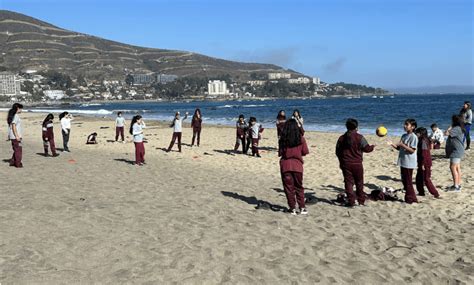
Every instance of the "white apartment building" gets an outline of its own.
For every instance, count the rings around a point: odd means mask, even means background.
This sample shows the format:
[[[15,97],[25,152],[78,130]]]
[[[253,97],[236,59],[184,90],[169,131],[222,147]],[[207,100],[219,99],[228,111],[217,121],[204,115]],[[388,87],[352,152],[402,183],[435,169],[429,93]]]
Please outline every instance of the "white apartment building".
[[[290,79],[291,77],[291,73],[268,73],[268,78],[269,80],[286,79]]]
[[[225,95],[229,95],[229,90],[227,89],[227,85],[225,81],[215,80],[211,81],[209,81],[208,86],[208,95],[213,96]]]
[[[293,84],[309,84],[311,82],[309,78],[305,77],[299,77],[295,79],[288,79],[288,83]]]
[[[322,84],[321,83],[320,78],[318,77],[313,77],[313,84],[318,85]]]
[[[0,72],[0,96],[11,96],[11,97],[19,95],[21,90],[20,79],[15,75],[11,73],[7,72]]]
[[[262,80],[253,80],[251,81],[247,81],[248,84],[252,86],[261,86],[266,85],[264,84],[268,81]]]
[[[177,75],[165,74],[157,74],[156,77],[156,82],[164,84],[171,82],[172,82],[178,78],[178,76]]]
[[[44,96],[51,100],[59,100],[65,97],[65,92],[62,90],[47,90],[43,91],[44,95],[46,95]]]
[[[153,83],[155,80],[155,75],[152,73],[148,73],[150,74],[132,74],[134,81],[133,83],[136,85],[140,85],[149,84]]]

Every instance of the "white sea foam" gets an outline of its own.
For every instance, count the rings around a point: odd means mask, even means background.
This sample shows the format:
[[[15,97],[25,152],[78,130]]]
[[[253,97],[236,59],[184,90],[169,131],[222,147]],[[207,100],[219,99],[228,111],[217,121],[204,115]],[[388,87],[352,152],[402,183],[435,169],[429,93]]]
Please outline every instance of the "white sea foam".
[[[72,114],[76,114],[95,115],[109,115],[113,113],[113,111],[105,110],[107,109],[91,110],[84,110],[70,109],[64,108],[66,109],[28,109],[27,112],[40,113],[61,113],[65,111],[66,111]]]

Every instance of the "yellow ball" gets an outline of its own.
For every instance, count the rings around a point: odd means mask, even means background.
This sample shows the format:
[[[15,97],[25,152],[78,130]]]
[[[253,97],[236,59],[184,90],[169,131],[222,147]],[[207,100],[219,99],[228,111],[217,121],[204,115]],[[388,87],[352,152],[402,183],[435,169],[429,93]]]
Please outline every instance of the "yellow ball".
[[[376,132],[377,136],[382,137],[386,136],[388,132],[388,130],[383,126],[379,126],[376,130]]]

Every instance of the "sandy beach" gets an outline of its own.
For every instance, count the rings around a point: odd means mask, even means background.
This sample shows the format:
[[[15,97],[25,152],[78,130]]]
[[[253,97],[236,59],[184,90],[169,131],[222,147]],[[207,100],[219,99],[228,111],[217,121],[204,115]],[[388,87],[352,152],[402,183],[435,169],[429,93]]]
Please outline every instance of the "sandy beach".
[[[12,154],[10,142],[6,141],[6,124],[2,123],[0,147],[0,176],[3,180],[0,193],[0,284],[108,284],[112,283],[167,284],[401,284],[474,284],[473,154],[469,151],[462,162],[463,188],[461,193],[441,193],[442,199],[435,199],[429,194],[418,198],[422,203],[411,205],[400,202],[367,202],[366,206],[349,209],[332,202],[343,189],[343,180],[334,151],[338,134],[306,132],[310,153],[305,160],[304,184],[308,203],[309,216],[292,216],[282,211],[287,206],[281,183],[278,163],[276,129],[266,129],[261,140],[262,159],[231,153],[235,142],[235,129],[203,124],[201,147],[190,147],[192,132],[187,123],[183,131],[183,152],[165,152],[173,131],[163,123],[147,121],[145,167],[134,166],[134,147],[129,134],[125,144],[113,142],[115,133],[114,121],[110,119],[78,117],[73,121],[70,145],[71,153],[62,153],[58,158],[44,157],[41,136],[42,114],[23,113],[23,169],[10,168],[7,160]],[[368,142],[377,144],[375,152],[364,156],[366,193],[382,185],[402,189],[396,164],[397,152],[386,145],[385,139],[367,135]],[[433,181],[439,191],[453,184],[443,149],[433,151]],[[57,148],[62,148],[61,128],[55,115],[55,135]],[[98,145],[85,145],[87,134],[98,132]]]

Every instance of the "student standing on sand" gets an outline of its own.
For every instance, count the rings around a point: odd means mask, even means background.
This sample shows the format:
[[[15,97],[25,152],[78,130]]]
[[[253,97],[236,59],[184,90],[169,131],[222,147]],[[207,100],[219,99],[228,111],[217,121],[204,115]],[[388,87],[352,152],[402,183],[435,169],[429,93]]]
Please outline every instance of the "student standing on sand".
[[[301,129],[304,136],[304,126],[303,128],[304,121],[302,116],[301,115],[300,111],[297,109],[296,108],[293,112],[292,118],[296,120],[298,124],[298,125]]]
[[[351,118],[346,121],[347,132],[338,139],[336,147],[336,155],[339,160],[340,170],[341,168],[344,178],[344,183],[345,189],[348,199],[347,207],[354,207],[356,198],[359,204],[360,205],[364,205],[366,197],[364,190],[364,180],[363,157],[363,153],[371,153],[374,149],[374,145],[369,145],[366,139],[358,133],[358,121]],[[354,183],[356,187],[356,195],[353,191]]]
[[[264,129],[257,121],[255,117],[250,117],[249,122],[249,133],[251,137],[252,141],[252,156],[261,157],[259,153],[258,144],[259,146],[259,141],[261,138],[261,133],[262,133]]]
[[[124,136],[125,120],[122,116],[122,112],[118,112],[117,115],[117,117],[115,121],[116,129],[115,142],[117,142],[120,134],[122,142],[123,144],[124,142]]]
[[[286,117],[285,112],[284,110],[280,110],[276,118],[276,126],[278,139],[280,139],[281,134],[283,130],[284,126],[286,122]]]
[[[11,142],[13,151],[13,155],[10,161],[10,166],[14,166],[18,168],[23,167],[22,160],[22,131],[21,120],[19,116],[23,109],[23,105],[18,103],[14,103],[12,107],[8,112],[7,121],[9,128],[8,137]]]
[[[172,139],[169,146],[166,152],[170,152],[177,138],[178,142],[178,149],[180,153],[181,151],[181,147],[182,127],[182,122],[187,118],[188,114],[188,112],[185,113],[185,117],[181,119],[180,116],[180,112],[175,112],[175,117],[172,124],[169,126],[173,128],[173,134]]]
[[[303,156],[307,155],[309,152],[306,142],[296,120],[291,119],[286,122],[279,142],[280,148],[279,152],[280,160],[280,170],[282,181],[288,204],[290,214],[295,215],[297,214],[296,207],[296,202],[298,205],[300,210],[299,214],[304,215],[309,214],[305,206],[305,202],[303,182]]]
[[[247,122],[246,122],[243,114],[240,114],[238,119],[236,123],[236,140],[234,148],[234,151],[237,151],[241,143],[242,145],[242,153],[245,154],[247,149],[246,144],[246,136],[248,128],[248,126]]]
[[[48,149],[51,148],[51,152],[53,157],[60,155],[56,153],[56,151],[54,138],[53,123],[54,115],[50,113],[50,114],[47,115],[42,124],[42,136],[45,156],[48,156]]]
[[[193,146],[196,138],[197,136],[197,145],[199,148],[200,144],[200,138],[202,122],[202,117],[201,112],[199,108],[197,108],[194,113],[193,117],[192,118],[191,126],[193,130],[193,134],[191,146]]]
[[[417,136],[413,133],[417,126],[416,120],[412,119],[406,119],[404,125],[404,129],[407,133],[401,136],[400,143],[394,144],[390,141],[387,143],[399,151],[399,155],[397,164],[400,166],[401,174],[401,179],[404,187],[405,193],[405,202],[409,204],[418,202],[415,191],[413,185],[413,171],[417,166],[417,156],[416,149],[417,151],[418,140]]]
[[[70,152],[69,147],[68,149],[68,144],[70,136],[71,128],[71,122],[73,119],[72,115],[67,112],[64,112],[59,115],[59,118],[61,123],[63,142],[63,152]]]
[[[420,127],[415,130],[415,134],[416,134],[419,140],[417,148],[417,156],[418,168],[416,178],[416,186],[419,196],[425,196],[424,188],[425,184],[428,190],[435,198],[441,197],[433,184],[431,180],[431,175],[432,159],[430,151],[431,149],[431,142],[428,136],[427,128]]]
[[[460,192],[462,187],[461,186],[461,161],[464,155],[464,148],[463,139],[465,134],[464,125],[464,118],[453,114],[451,127],[446,131],[446,136],[448,136],[446,144],[446,155],[450,160],[450,169],[452,174],[453,180],[454,185],[448,188],[447,191],[451,191]]]
[[[464,130],[465,130],[463,142],[466,141],[466,150],[469,150],[471,141],[470,134],[470,130],[472,122],[472,112],[471,105],[470,101],[465,101],[463,107],[460,112],[460,114],[463,118],[464,122]]]
[[[143,141],[143,129],[147,127],[146,126],[142,118],[143,117],[139,115],[135,115],[132,119],[129,132],[133,136],[133,140],[135,147],[135,164],[141,166],[145,163],[144,157],[145,155],[145,149]]]

